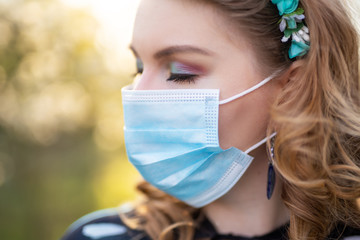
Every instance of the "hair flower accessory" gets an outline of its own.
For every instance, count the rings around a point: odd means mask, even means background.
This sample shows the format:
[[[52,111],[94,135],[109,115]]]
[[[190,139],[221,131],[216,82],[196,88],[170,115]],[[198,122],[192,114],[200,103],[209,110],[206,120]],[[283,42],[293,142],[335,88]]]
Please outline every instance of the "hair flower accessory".
[[[272,3],[277,5],[279,12],[281,16],[285,14],[289,14],[293,12],[298,8],[299,0],[272,0]]]
[[[297,6],[299,5],[299,0],[271,0],[273,4],[277,5],[279,13],[282,17],[280,21],[280,31],[284,33],[284,37],[282,38],[282,42],[287,42],[291,37],[292,41],[291,46],[289,50],[289,55],[290,59],[294,58],[298,56],[303,56],[309,51],[310,47],[310,42],[309,29],[305,25],[303,21],[305,18],[304,11],[305,10]]]

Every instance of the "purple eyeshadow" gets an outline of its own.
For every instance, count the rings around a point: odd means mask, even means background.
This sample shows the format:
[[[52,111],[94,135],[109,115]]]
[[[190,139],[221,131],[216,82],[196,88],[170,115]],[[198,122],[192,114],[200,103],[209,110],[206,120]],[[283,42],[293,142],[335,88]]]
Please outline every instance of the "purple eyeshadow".
[[[202,72],[199,68],[187,65],[178,62],[174,62],[170,64],[170,70],[172,74],[186,74],[191,75],[200,74]]]

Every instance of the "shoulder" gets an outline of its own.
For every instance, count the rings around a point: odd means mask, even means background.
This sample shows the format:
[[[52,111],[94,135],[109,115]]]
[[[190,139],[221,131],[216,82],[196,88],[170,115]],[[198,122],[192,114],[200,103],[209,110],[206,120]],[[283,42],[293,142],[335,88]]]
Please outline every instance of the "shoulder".
[[[341,224],[342,225],[338,225],[335,230],[334,229],[331,235],[330,235],[328,239],[332,239],[351,240],[360,240],[360,228],[354,228],[349,226],[345,226]]]
[[[125,225],[119,216],[120,210],[119,208],[111,208],[97,211],[84,216],[79,219],[72,224],[71,224],[64,235],[61,240],[125,240],[137,239],[138,240],[150,240],[144,232],[132,229]]]

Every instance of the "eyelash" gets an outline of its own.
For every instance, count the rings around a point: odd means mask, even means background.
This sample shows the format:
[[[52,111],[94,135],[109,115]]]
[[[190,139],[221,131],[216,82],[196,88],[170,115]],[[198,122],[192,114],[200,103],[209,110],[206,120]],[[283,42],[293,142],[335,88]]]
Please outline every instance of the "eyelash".
[[[178,83],[194,83],[198,75],[186,74],[170,74],[170,77],[166,80],[168,81],[172,81]]]

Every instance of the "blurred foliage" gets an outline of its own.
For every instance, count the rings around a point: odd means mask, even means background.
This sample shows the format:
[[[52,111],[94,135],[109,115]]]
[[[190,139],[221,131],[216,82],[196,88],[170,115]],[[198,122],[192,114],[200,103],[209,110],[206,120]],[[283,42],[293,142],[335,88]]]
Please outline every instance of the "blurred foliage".
[[[105,53],[111,52],[111,46],[101,45],[99,34],[100,24],[87,12],[68,8],[54,0],[14,0],[0,2],[0,235],[0,239],[8,240],[26,239],[47,240],[58,239],[72,222],[81,216],[96,209],[115,206],[134,197],[133,185],[138,177],[126,160],[124,148],[122,126],[121,87],[130,81],[130,74],[118,72],[109,69],[108,63],[112,61]]]

